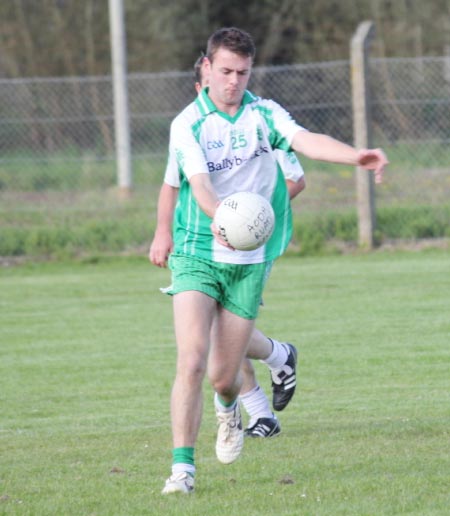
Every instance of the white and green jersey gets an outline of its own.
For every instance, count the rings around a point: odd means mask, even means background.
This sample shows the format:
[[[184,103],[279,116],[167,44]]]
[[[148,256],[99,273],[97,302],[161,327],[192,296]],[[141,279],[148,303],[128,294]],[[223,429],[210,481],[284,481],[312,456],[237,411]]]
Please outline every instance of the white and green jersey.
[[[294,151],[287,151],[276,149],[274,151],[276,161],[280,167],[283,174],[285,180],[290,180],[294,182],[298,182],[304,175],[304,171]]]
[[[290,150],[290,144],[296,132],[302,129],[281,106],[273,101],[259,98],[246,90],[240,108],[233,118],[217,110],[204,89],[195,100],[174,119],[171,125],[169,159],[175,159],[179,177],[179,185],[166,175],[165,181],[173,186],[179,186],[180,190],[174,218],[174,253],[180,253],[219,262],[243,264],[259,263],[273,260],[282,254],[288,245],[292,232],[292,220],[289,198],[283,173],[277,162],[273,149]],[[275,228],[271,238],[264,246],[253,251],[233,251],[219,244],[214,238],[210,229],[211,219],[201,210],[194,197],[189,182],[190,177],[200,173],[208,173],[219,200],[239,191],[249,191],[258,193],[270,201],[275,213]]]
[[[286,180],[290,180],[297,183],[304,175],[304,171],[294,151],[286,151],[278,149],[274,149],[275,158]],[[180,176],[177,162],[174,156],[169,155],[164,177],[164,182],[175,188],[180,188]]]

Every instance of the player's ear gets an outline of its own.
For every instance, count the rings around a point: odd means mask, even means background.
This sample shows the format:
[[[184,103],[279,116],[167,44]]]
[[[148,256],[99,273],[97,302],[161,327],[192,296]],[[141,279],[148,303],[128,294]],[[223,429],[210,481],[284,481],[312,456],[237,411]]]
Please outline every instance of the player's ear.
[[[199,82],[195,82],[195,89],[198,95],[199,92],[200,94],[201,89],[202,89],[200,84]]]
[[[203,58],[202,65],[203,70],[209,72],[211,69],[212,63],[210,59],[206,56]]]

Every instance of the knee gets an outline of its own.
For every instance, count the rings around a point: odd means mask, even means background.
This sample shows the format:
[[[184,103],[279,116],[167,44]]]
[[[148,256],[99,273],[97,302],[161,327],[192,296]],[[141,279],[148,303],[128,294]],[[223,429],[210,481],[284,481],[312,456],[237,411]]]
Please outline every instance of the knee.
[[[210,383],[214,390],[216,392],[220,395],[226,397],[233,397],[236,392],[236,386],[239,379],[239,375],[227,374],[224,373],[220,375],[211,377],[211,375],[209,379]]]
[[[201,382],[205,376],[206,368],[206,359],[200,356],[190,355],[192,356],[178,357],[177,364],[177,370],[176,374],[178,378],[182,378],[185,382],[190,383],[194,383]]]
[[[210,380],[210,382],[215,392],[216,392],[221,395],[228,395],[230,391],[231,387],[232,384],[230,382],[223,378],[215,380]]]

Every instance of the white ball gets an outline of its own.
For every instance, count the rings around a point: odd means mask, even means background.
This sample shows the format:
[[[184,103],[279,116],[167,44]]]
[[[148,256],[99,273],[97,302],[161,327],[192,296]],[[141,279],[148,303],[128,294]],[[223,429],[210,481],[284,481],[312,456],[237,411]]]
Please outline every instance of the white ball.
[[[275,217],[271,204],[265,198],[258,194],[250,192],[237,192],[222,200],[217,209],[214,218],[214,222],[222,238],[234,248],[238,250],[244,250],[248,251],[256,249],[260,247],[268,241],[274,229]]]

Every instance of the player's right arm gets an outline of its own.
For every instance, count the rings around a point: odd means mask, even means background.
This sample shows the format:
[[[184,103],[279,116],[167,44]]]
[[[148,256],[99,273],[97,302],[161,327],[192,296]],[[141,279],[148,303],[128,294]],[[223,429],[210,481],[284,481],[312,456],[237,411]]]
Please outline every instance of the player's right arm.
[[[154,236],[149,252],[149,260],[155,265],[161,267],[166,267],[168,258],[173,249],[172,228],[172,224],[175,205],[177,200],[179,189],[164,182],[161,188],[158,200],[157,215],[157,225]]]
[[[169,149],[169,156],[175,157],[179,168],[182,170],[184,176],[188,181],[194,198],[200,208],[209,218],[213,219],[218,205],[220,201],[213,186],[205,157],[205,153],[199,143],[198,138],[193,132],[193,127],[202,117],[195,106],[192,103],[182,114],[176,117],[171,125],[171,129]],[[217,241],[222,245],[230,247],[226,242],[222,240],[219,233],[212,221],[210,228]]]
[[[194,197],[204,213],[212,219],[220,202],[214,189],[208,174],[194,174],[190,179],[190,183]],[[234,248],[224,240],[214,223],[214,221],[212,221],[210,228],[216,240],[222,245],[230,249]]]
[[[200,173],[192,176],[189,180],[193,194],[198,204],[202,210],[208,217],[213,218],[218,204],[219,200],[210,179],[209,174]]]

